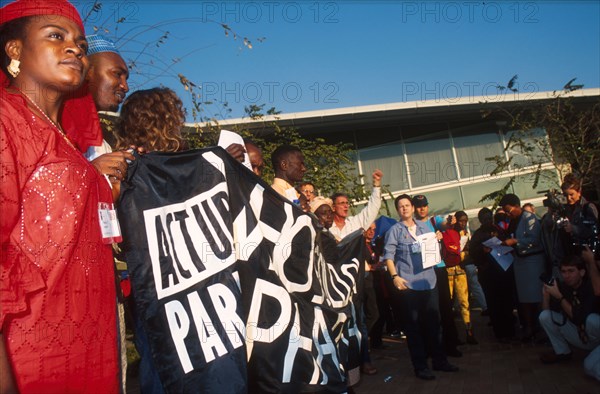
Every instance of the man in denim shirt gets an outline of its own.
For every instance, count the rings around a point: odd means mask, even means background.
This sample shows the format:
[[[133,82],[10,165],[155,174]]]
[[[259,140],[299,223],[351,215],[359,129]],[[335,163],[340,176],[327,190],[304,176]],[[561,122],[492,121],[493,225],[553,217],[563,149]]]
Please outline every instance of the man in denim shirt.
[[[395,205],[401,220],[388,231],[385,242],[384,259],[396,290],[392,296],[397,298],[399,303],[405,332],[407,336],[408,346],[416,376],[421,379],[432,380],[436,377],[429,368],[427,361],[428,350],[432,359],[433,369],[446,372],[456,372],[459,368],[447,362],[440,339],[439,332],[440,320],[436,276],[432,268],[423,269],[420,245],[417,241],[417,236],[431,231],[427,224],[414,220],[413,215],[415,210],[412,199],[408,195],[404,194],[396,198]]]

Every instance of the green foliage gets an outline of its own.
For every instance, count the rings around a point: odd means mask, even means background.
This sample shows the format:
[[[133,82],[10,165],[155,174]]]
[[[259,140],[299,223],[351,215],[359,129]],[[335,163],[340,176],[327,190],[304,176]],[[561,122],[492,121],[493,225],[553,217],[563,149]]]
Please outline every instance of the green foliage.
[[[272,130],[271,134],[259,135],[241,127],[227,127],[244,137],[252,139],[262,150],[265,163],[265,168],[263,172],[263,178],[268,184],[273,181],[274,173],[271,161],[271,154],[279,145],[288,144],[299,147],[303,152],[307,169],[304,180],[314,183],[319,194],[325,196],[341,191],[348,193],[351,199],[360,200],[365,199],[368,195],[360,181],[362,177],[356,176],[357,172],[353,160],[354,151],[351,144],[341,143],[330,144],[321,138],[306,138],[300,135],[296,129],[289,127],[281,127],[274,121],[265,123],[265,129]],[[201,128],[197,128],[189,137],[190,145],[196,147],[208,146],[216,143],[220,126],[217,122],[208,124]],[[255,120],[264,118],[262,112],[264,105],[252,105],[245,108],[248,116]],[[276,110],[272,108],[266,111],[270,114],[278,114]]]
[[[590,104],[575,104],[573,96],[567,96],[570,92],[581,89],[584,85],[574,85],[575,78],[563,86],[563,90],[553,92],[553,98],[535,103],[527,103],[511,110],[499,109],[485,112],[482,116],[498,115],[507,120],[512,133],[504,149],[504,154],[485,159],[496,165],[489,175],[495,176],[510,170],[517,174],[526,168],[534,170],[534,189],[544,175],[542,164],[551,163],[558,172],[561,180],[568,171],[575,171],[582,179],[584,186],[592,186],[600,193],[600,100]],[[516,180],[516,176],[512,176],[497,190],[481,197],[480,203],[491,199],[495,206]],[[510,91],[518,91],[513,88],[516,75],[508,83]],[[514,160],[518,158],[526,160]]]

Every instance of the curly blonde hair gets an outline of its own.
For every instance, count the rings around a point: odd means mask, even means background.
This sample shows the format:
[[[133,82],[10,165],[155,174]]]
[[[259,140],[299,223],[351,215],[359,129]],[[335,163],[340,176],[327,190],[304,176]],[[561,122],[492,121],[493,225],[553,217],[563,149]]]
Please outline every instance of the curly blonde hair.
[[[183,139],[181,135],[181,129],[184,123],[185,115],[182,102],[172,89],[158,87],[146,90],[140,90],[133,93],[126,99],[122,107],[120,115],[116,125],[116,148],[120,150],[129,148],[130,146],[143,147],[149,152],[154,151],[175,152],[183,148]]]

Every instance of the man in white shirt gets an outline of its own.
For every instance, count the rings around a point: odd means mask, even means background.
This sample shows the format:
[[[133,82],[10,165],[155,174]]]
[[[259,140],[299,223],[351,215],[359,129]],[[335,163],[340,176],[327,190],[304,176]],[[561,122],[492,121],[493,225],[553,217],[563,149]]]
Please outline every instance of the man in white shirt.
[[[377,169],[372,173],[373,185],[373,191],[366,206],[356,216],[348,216],[349,210],[349,200],[347,195],[343,193],[335,193],[331,198],[333,202],[334,220],[334,224],[329,230],[336,238],[339,241],[349,234],[359,229],[367,230],[377,217],[381,206],[381,181],[383,174],[381,170]]]

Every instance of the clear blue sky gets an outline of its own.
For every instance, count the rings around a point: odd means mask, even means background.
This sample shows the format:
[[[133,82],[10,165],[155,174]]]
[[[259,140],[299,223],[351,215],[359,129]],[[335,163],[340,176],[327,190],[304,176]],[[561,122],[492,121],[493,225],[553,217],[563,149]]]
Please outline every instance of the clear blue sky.
[[[89,34],[96,25],[108,29],[107,37],[120,37],[118,44],[127,60],[135,58],[139,73],[133,72],[130,79],[132,90],[163,85],[175,89],[188,106],[190,102],[177,77],[179,73],[202,87],[204,99],[216,102],[227,101],[233,112],[217,116],[242,117],[244,105],[264,103],[266,108],[275,107],[284,113],[426,99],[449,100],[457,96],[495,96],[497,84],[505,85],[513,75],[518,74],[518,88],[524,93],[559,89],[573,77],[588,88],[600,86],[600,1],[499,1],[493,2],[459,1],[450,2],[348,1],[209,1],[191,1],[104,1],[100,11],[91,15],[85,26]],[[232,32],[227,38],[219,23],[226,23],[239,37],[234,41]],[[75,3],[84,15],[94,2],[87,1]],[[206,105],[208,115],[219,114],[221,105]],[[166,30],[170,34],[158,48],[156,42]],[[244,48],[241,36],[252,41],[253,49]],[[124,22],[114,23],[124,17]]]

